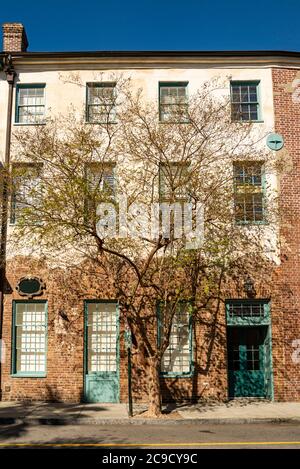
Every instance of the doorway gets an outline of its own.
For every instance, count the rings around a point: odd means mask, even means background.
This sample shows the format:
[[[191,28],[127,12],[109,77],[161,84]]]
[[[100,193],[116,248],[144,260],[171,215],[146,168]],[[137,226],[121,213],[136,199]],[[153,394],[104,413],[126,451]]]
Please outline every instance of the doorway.
[[[111,403],[119,402],[119,323],[118,306],[116,302],[104,301],[87,301],[85,304],[85,362],[84,399],[86,402]]]
[[[264,325],[260,326],[228,326],[227,331],[228,365],[229,393],[229,398],[242,397],[257,397],[266,398],[270,397],[272,376],[271,357],[271,343],[269,326]]]

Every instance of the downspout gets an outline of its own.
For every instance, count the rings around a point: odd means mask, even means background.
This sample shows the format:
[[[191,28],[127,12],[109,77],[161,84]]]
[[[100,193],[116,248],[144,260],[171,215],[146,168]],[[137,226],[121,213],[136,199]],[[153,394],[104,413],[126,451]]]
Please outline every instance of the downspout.
[[[7,115],[5,149],[5,159],[3,167],[1,168],[2,176],[2,196],[1,219],[1,230],[0,253],[0,346],[4,348],[2,341],[3,327],[4,298],[6,279],[6,259],[7,237],[8,213],[9,191],[9,170],[10,160],[11,138],[12,116],[13,93],[14,83],[16,75],[13,65],[11,55],[6,55],[4,58],[4,71],[8,85],[8,94]],[[2,360],[0,360],[0,400],[2,400]],[[0,357],[1,355],[1,349],[0,351]]]

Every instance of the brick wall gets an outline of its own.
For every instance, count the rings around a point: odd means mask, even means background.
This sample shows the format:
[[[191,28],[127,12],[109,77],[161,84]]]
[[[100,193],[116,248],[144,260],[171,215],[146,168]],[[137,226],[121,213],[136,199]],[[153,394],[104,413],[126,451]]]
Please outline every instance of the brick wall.
[[[273,84],[275,115],[275,131],[283,135],[285,142],[285,148],[278,153],[278,163],[283,169],[280,180],[281,232],[282,241],[282,263],[279,270],[280,281],[277,286],[277,301],[274,306],[279,311],[273,327],[276,331],[274,356],[275,366],[275,397],[287,400],[300,400],[300,363],[296,363],[296,349],[293,345],[293,341],[300,339],[300,102],[294,102],[293,95],[295,88],[296,82],[292,83],[299,75],[299,71],[291,68],[274,68],[273,73]]]
[[[8,264],[7,275],[9,289],[5,296],[3,334],[6,346],[6,360],[2,368],[2,380],[3,400],[41,400],[79,402],[83,396],[84,372],[83,368],[84,354],[84,299],[115,299],[113,287],[101,281],[101,276],[76,271],[48,270],[45,263],[22,258],[14,260]],[[11,377],[11,367],[12,301],[23,299],[14,288],[20,278],[29,274],[39,276],[46,284],[46,288],[38,299],[48,300],[48,331],[47,376],[43,378]],[[162,379],[162,393],[164,401],[199,399],[197,398],[225,400],[227,395],[226,334],[224,309],[217,311],[212,310],[195,323],[194,334],[194,354],[197,372],[193,378],[170,378]],[[135,401],[145,401],[148,394],[147,384],[144,369],[136,354],[133,358],[133,396]],[[127,402],[127,357],[124,341],[124,318],[121,310],[120,315],[120,397],[123,402]],[[59,311],[63,311],[68,318],[67,323],[60,318]],[[157,340],[154,333],[153,340]]]
[[[28,46],[28,42],[26,32],[24,26],[20,23],[5,23],[2,25],[3,35],[3,52],[26,52]]]
[[[2,378],[3,400],[41,400],[79,402],[83,396],[84,372],[83,368],[84,352],[84,299],[115,299],[113,287],[101,281],[101,276],[75,271],[48,270],[43,262],[18,259],[9,264],[7,275],[10,290],[5,296],[3,335],[6,345],[6,361],[2,369]],[[218,309],[214,307],[200,314],[196,321],[194,329],[194,356],[196,371],[193,378],[166,378],[161,380],[163,401],[181,401],[195,399],[226,401],[228,393],[226,339],[226,326],[224,306]],[[15,288],[19,278],[30,274],[43,278],[47,287],[40,298],[48,301],[48,333],[47,376],[43,378],[24,378],[11,376],[12,301],[22,299]],[[274,392],[275,400],[300,400],[299,385],[299,365],[293,364],[291,343],[299,332],[298,310],[294,300],[298,297],[297,286],[289,280],[289,264],[292,260],[287,262],[274,274],[273,293],[266,284],[256,285],[258,298],[271,298],[273,357],[274,383]],[[148,393],[146,378],[143,366],[136,354],[133,359],[133,393],[134,401],[145,401]],[[122,403],[127,401],[127,357],[124,342],[124,316],[120,310],[120,395]],[[241,289],[232,288],[227,297],[245,297]],[[67,322],[60,318],[60,310],[69,318]],[[286,282],[281,281],[281,275],[286,275]]]

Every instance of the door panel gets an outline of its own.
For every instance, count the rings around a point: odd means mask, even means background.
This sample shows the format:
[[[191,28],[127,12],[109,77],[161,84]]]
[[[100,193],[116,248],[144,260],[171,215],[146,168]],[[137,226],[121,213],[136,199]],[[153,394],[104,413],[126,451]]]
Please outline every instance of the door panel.
[[[85,400],[89,402],[119,402],[119,349],[117,304],[110,302],[86,302],[85,329],[85,337],[86,341],[85,346]]]
[[[266,397],[265,341],[267,334],[267,326],[258,326],[256,327],[228,327],[228,353],[229,397]]]

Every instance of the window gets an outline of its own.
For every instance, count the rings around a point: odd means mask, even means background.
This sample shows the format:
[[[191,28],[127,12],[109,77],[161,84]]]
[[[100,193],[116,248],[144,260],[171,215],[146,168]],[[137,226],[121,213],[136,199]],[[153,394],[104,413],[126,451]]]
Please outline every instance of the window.
[[[11,203],[10,222],[15,223],[27,207],[37,208],[38,206],[40,194],[38,189],[40,185],[40,179],[41,165],[29,164],[26,163],[22,164],[14,164],[12,169],[13,185]]]
[[[187,85],[189,85],[186,82],[182,83],[159,83],[159,117],[161,122],[178,122],[184,123],[188,122],[188,106]]]
[[[96,163],[90,163],[87,167],[87,176],[89,188],[89,191],[100,191],[108,193],[110,195],[114,194],[115,190],[115,178],[114,174],[115,164],[106,162],[102,163],[94,162]]]
[[[45,374],[46,370],[46,341],[47,325],[46,302],[42,301],[29,301],[23,302],[15,301],[13,304],[13,351],[12,374],[36,375]]]
[[[227,344],[228,342],[228,369],[231,371],[258,371],[263,369],[264,357],[264,345],[266,337],[266,328],[262,327],[230,327],[228,330]]]
[[[244,319],[251,318],[264,318],[266,314],[265,307],[265,303],[260,302],[256,303],[241,302],[239,303],[229,303],[227,306],[228,310],[228,314],[230,318],[246,318]]]
[[[189,303],[185,302],[181,302],[177,304],[175,313],[173,317],[169,340],[169,344],[162,358],[161,365],[161,372],[164,374],[168,374],[185,375],[191,373],[192,369],[192,331],[191,318],[189,312]],[[162,344],[164,336],[164,314],[161,307],[159,311],[160,315],[160,330],[159,337]]]
[[[234,187],[235,219],[237,223],[255,223],[264,221],[263,199],[264,199],[262,163],[258,162],[252,163],[244,162],[234,164]]]
[[[260,118],[259,97],[258,90],[259,86],[259,82],[231,82],[231,98],[232,120],[235,121],[258,121]]]
[[[96,212],[98,204],[102,203],[114,203],[115,189],[116,191],[115,182],[115,165],[112,163],[101,163],[93,162],[86,166],[87,192],[85,203],[85,221],[92,225],[96,224],[98,220]]]
[[[162,233],[164,238],[168,239],[173,237],[177,238],[182,236],[182,231],[184,227],[183,223],[184,209],[184,203],[188,201],[188,191],[187,187],[188,179],[188,164],[171,162],[167,164],[161,164],[159,170],[159,188],[160,210],[160,220]]]
[[[86,115],[87,122],[94,123],[111,123],[116,122],[116,94],[115,83],[88,83],[87,86],[87,117]]]
[[[17,85],[16,110],[16,115],[15,122],[25,124],[39,124],[44,122],[45,108],[45,84],[36,84],[32,85]]]
[[[159,172],[159,192],[161,201],[187,201],[188,197],[188,193],[187,184],[189,179],[188,170],[188,164],[179,162],[160,163]]]

